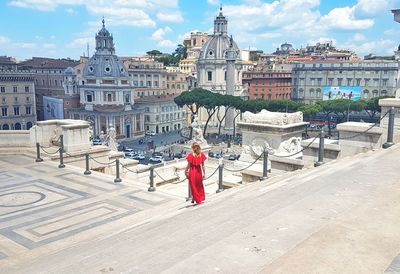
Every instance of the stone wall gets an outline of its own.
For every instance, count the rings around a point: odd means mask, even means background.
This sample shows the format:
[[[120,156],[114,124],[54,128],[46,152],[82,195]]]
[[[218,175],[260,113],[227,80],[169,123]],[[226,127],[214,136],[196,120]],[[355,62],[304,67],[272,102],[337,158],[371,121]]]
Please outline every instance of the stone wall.
[[[1,130],[0,133],[0,147],[8,148],[9,147],[29,147],[33,146],[30,139],[30,131],[28,130]]]

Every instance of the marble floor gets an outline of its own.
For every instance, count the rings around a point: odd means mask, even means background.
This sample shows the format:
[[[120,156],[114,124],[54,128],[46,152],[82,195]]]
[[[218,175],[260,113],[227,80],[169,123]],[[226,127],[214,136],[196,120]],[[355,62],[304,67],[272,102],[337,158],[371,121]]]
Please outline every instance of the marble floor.
[[[83,241],[99,237],[106,237],[124,229],[143,223],[150,216],[147,212],[165,208],[184,205],[184,199],[161,191],[148,192],[147,187],[142,184],[131,182],[113,183],[113,177],[97,173],[86,176],[82,174],[82,170],[69,166],[59,169],[56,163],[48,162],[35,163],[33,159],[26,156],[16,155],[0,156],[0,267],[9,258],[21,256],[36,256],[34,251],[39,250],[37,255],[67,247]]]

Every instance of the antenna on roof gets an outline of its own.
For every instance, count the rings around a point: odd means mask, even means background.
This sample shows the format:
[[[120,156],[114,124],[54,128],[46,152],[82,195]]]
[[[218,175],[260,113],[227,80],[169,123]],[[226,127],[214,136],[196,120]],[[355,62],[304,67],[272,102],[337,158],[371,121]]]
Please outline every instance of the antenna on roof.
[[[104,16],[103,14],[102,21],[103,28],[105,28],[105,23]]]

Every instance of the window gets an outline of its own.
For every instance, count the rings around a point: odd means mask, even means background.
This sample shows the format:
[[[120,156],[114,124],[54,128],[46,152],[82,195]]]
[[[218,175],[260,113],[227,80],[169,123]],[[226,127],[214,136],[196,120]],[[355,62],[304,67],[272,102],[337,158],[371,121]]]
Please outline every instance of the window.
[[[320,86],[321,86],[322,82],[322,78],[318,78],[317,81],[317,85]]]
[[[333,85],[333,78],[329,78],[328,81],[328,85],[331,86]]]
[[[14,97],[14,102],[18,103],[16,102],[18,102],[18,97]]]
[[[358,78],[356,80],[356,85],[359,86],[361,85],[361,80],[362,79]]]
[[[212,72],[210,71],[207,72],[207,77],[208,81],[212,81]]]
[[[20,115],[19,108],[20,107],[14,107],[14,114],[15,116],[19,116]]]
[[[6,103],[6,98],[4,97],[2,97],[2,103]]]
[[[370,79],[366,78],[364,80],[365,82],[365,86],[368,86],[369,84]]]
[[[1,93],[5,93],[5,88],[6,87],[2,86],[0,88]]]
[[[2,115],[3,117],[8,116],[8,109],[4,107],[3,109],[2,107]]]
[[[386,87],[388,82],[388,79],[383,79],[382,81],[382,85]]]
[[[147,87],[151,87],[152,85],[151,86],[151,81],[147,81]]]
[[[157,87],[158,87],[158,81],[154,81],[154,86]]]
[[[29,86],[25,86],[25,92],[29,92]]]
[[[59,85],[58,84],[58,81],[56,80],[54,80],[55,86]]]
[[[26,115],[30,115],[31,113],[31,107],[26,107],[26,112],[25,110]]]
[[[109,93],[107,95],[107,100],[108,102],[112,102],[112,95],[113,94]]]
[[[92,102],[93,101],[93,97],[92,94],[87,94],[86,97],[86,101],[88,102]]]
[[[14,85],[13,90],[14,91],[12,92],[17,93],[18,90],[16,85],[15,87]]]
[[[311,80],[311,85],[314,86],[315,84],[315,79],[313,78],[309,79]]]
[[[347,86],[351,86],[352,84],[352,79],[351,78],[347,78]]]
[[[129,104],[130,102],[130,95],[126,95],[125,98],[125,103]]]
[[[338,86],[342,86],[342,78],[338,78],[337,80]]]
[[[30,102],[30,97],[26,97],[26,102]]]

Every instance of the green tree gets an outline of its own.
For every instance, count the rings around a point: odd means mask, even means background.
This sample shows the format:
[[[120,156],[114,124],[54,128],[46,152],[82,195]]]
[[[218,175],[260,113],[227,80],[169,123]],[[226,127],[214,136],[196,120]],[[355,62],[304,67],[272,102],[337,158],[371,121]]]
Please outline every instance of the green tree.
[[[175,50],[173,54],[172,52],[172,56],[173,56],[177,59],[177,63],[179,63],[180,60],[183,59],[187,58],[187,49],[186,45],[178,44],[177,48]]]
[[[158,50],[152,50],[145,53],[147,54],[147,55],[152,57],[154,58],[158,56],[161,56],[163,53]]]
[[[306,117],[308,119],[313,116],[314,116],[322,111],[322,109],[320,105],[318,104],[306,104],[301,106],[300,106],[298,110],[302,112],[305,118]]]

